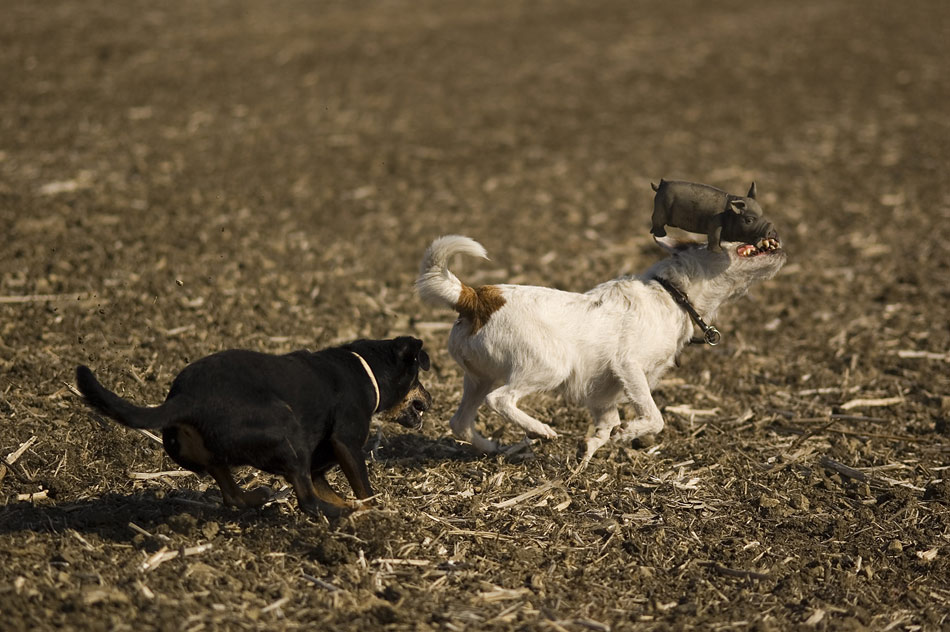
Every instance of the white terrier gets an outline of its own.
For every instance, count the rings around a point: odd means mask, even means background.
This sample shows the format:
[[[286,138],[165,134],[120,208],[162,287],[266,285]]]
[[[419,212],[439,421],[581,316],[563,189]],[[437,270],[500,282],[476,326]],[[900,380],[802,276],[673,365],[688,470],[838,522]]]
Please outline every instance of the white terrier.
[[[672,254],[639,276],[627,276],[608,281],[583,294],[542,287],[504,284],[469,288],[447,269],[450,256],[464,254],[487,258],[484,247],[466,236],[452,235],[437,238],[425,252],[416,286],[423,301],[451,307],[460,314],[449,335],[449,352],[464,371],[464,396],[450,423],[453,435],[487,454],[499,451],[499,444],[480,435],[474,426],[477,410],[485,400],[491,409],[533,436],[553,438],[558,434],[549,426],[517,408],[519,399],[532,392],[559,390],[572,401],[584,403],[593,415],[595,434],[587,440],[581,468],[621,424],[617,405],[624,400],[632,404],[637,416],[624,422],[617,439],[628,440],[661,431],[664,421],[650,391],[692,336],[694,322],[704,330],[708,344],[718,343],[718,330],[705,324],[725,301],[742,296],[755,281],[773,278],[787,258],[777,239],[769,238],[754,245],[723,242],[723,251],[712,252],[700,244],[677,244],[657,238],[657,243]]]

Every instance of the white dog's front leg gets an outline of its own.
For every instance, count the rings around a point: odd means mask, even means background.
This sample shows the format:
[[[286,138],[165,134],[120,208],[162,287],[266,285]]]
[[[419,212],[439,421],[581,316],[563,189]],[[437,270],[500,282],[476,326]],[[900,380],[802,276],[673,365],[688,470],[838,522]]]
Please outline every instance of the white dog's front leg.
[[[499,447],[497,443],[482,436],[475,428],[475,423],[478,409],[484,401],[493,384],[487,380],[480,381],[465,373],[463,384],[463,392],[462,399],[456,412],[450,422],[450,427],[454,436],[458,439],[469,443],[478,450],[487,454],[497,453]]]
[[[548,425],[532,417],[518,408],[517,404],[520,398],[532,391],[523,391],[509,383],[489,393],[487,399],[488,405],[497,413],[520,427],[530,436],[552,439],[557,438],[557,433]]]
[[[617,407],[613,405],[605,408],[590,407],[590,411],[593,416],[595,434],[586,440],[586,446],[584,455],[578,467],[575,471],[581,471],[587,466],[595,452],[609,441],[611,433],[616,427],[620,425],[621,421]]]
[[[664,426],[662,414],[654,402],[647,379],[640,367],[634,367],[626,367],[620,377],[626,394],[637,413],[636,418],[625,421],[620,433],[616,436],[616,440],[629,441],[650,434],[660,433]]]

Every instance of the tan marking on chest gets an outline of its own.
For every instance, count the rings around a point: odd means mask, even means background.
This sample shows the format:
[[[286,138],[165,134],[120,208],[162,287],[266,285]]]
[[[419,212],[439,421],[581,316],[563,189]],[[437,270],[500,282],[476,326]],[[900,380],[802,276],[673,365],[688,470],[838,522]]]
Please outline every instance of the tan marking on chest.
[[[474,334],[486,324],[492,315],[500,309],[506,302],[501,291],[497,286],[487,285],[477,288],[472,288],[463,284],[455,307],[461,317],[467,319],[471,324],[471,333]]]

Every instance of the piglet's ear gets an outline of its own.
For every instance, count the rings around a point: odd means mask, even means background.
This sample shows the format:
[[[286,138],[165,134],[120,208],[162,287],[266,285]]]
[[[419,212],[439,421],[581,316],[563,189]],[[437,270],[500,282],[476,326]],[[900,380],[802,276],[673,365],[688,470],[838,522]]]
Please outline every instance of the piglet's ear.
[[[427,371],[430,369],[430,360],[428,355],[425,350],[420,349],[418,353],[418,359],[419,365],[422,370]]]
[[[746,210],[746,203],[742,200],[737,199],[730,201],[729,206],[730,210],[737,214],[742,214],[742,212]]]
[[[756,185],[754,181],[753,181],[746,197],[750,198],[751,199],[755,199],[756,197]]]

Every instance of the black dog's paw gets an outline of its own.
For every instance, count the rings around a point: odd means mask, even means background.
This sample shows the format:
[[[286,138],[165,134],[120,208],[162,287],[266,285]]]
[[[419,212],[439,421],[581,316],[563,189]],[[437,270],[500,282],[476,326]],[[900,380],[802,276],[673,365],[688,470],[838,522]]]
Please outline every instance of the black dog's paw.
[[[328,522],[335,525],[341,518],[350,514],[354,509],[350,507],[342,507],[328,503],[321,502],[317,502],[300,505],[300,509],[310,517],[318,522]]]

